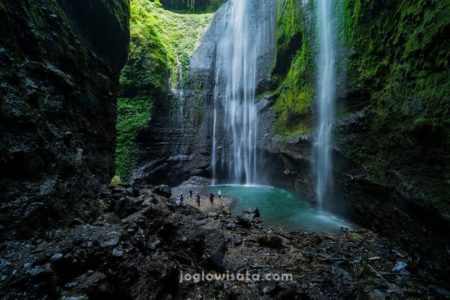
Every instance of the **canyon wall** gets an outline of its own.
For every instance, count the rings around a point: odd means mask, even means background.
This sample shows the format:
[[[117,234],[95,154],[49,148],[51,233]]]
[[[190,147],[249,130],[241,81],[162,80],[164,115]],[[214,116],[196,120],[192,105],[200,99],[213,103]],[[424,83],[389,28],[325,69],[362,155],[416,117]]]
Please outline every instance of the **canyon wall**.
[[[430,247],[426,250],[434,251],[434,242],[444,245],[448,225],[449,157],[445,150],[449,147],[448,120],[448,62],[445,58],[449,45],[445,37],[448,32],[447,4],[443,2],[413,4],[402,1],[376,3],[372,1],[341,0],[336,2],[337,26],[339,45],[337,71],[337,115],[333,153],[334,161],[335,198],[324,205],[364,226],[403,241],[419,240]],[[260,76],[257,92],[259,116],[257,143],[259,162],[262,172],[261,182],[293,188],[314,202],[312,149],[316,110],[315,104],[316,54],[314,1],[279,0],[277,12],[276,48],[259,61]],[[126,161],[125,166],[131,166],[131,178],[147,182],[177,184],[194,175],[211,176],[211,163],[212,106],[214,95],[215,48],[225,16],[223,7],[216,13],[196,49],[183,66],[183,77],[174,87],[169,84],[174,72],[173,63],[164,65],[171,57],[170,52],[157,51],[162,67],[150,56],[145,64],[131,64],[129,70],[155,68],[134,83],[149,83],[145,89],[138,87],[128,89],[126,80],[122,94],[148,92],[139,99],[152,99],[151,116],[147,116],[135,136],[133,164]],[[149,42],[149,49],[166,49],[155,42]],[[183,90],[183,97],[178,96],[181,81]],[[147,60],[135,60],[140,63]]]
[[[210,145],[208,141],[209,129],[208,114],[209,96],[207,85],[211,85],[208,74],[198,75],[197,71],[190,68],[190,64],[193,54],[212,19],[213,13],[193,13],[170,11],[153,2],[144,2],[133,0],[130,5],[132,15],[130,57],[121,75],[121,89],[118,102],[118,145],[116,153],[116,174],[124,181],[134,180],[155,183],[175,184],[193,175],[201,175],[208,176]],[[204,37],[205,43],[209,43],[208,38]]]
[[[175,84],[169,80],[179,75],[177,69],[169,64],[164,65],[168,60],[167,52],[160,51],[167,56],[160,60],[163,67],[150,73],[148,68],[149,64],[133,64],[130,60],[122,76],[124,77],[121,94],[132,99],[140,95],[146,97],[148,102],[152,102],[150,120],[137,130],[135,136],[133,159],[127,160],[126,166],[132,166],[126,178],[153,183],[167,183],[173,185],[180,183],[192,176],[211,177],[212,115],[215,88],[216,52],[217,43],[226,28],[229,2],[216,11],[207,28],[194,14],[190,16],[194,22],[206,29],[198,38],[198,43],[190,55],[175,55],[179,57],[188,57],[181,66],[183,78],[177,78]],[[276,48],[274,43],[258,60],[259,71],[258,80],[261,91],[267,83],[268,76],[273,65]],[[141,70],[139,74],[152,79],[147,81],[133,79],[132,83],[148,82],[148,86],[138,86],[130,91],[137,91],[129,94],[129,81],[125,78],[132,78],[132,73],[128,74],[128,70]],[[275,24],[272,19],[266,19],[255,15],[253,19]],[[267,1],[270,6],[275,17],[274,1]],[[182,13],[178,13],[175,18],[179,19],[184,17]],[[147,57],[148,61],[156,61],[151,57]],[[163,11],[164,14],[172,15],[171,12]],[[178,45],[173,43],[176,53]],[[182,96],[180,96],[180,87],[182,87]],[[140,45],[132,41],[132,50],[133,44]],[[157,49],[164,49],[158,45]],[[147,7],[151,10],[156,8]]]
[[[449,185],[450,157],[445,149],[449,149],[449,77],[448,54],[450,47],[448,39],[450,7],[448,3],[438,1],[414,3],[403,1],[372,1],[346,0],[337,2],[338,26],[340,45],[337,86],[338,93],[337,116],[335,129],[334,164],[335,197],[325,205],[329,208],[346,216],[362,225],[411,245],[411,240],[421,245],[422,249],[438,256],[443,253],[448,242],[449,216]],[[274,127],[269,126],[262,147],[282,158],[288,179],[283,181],[309,198],[314,199],[312,169],[314,163],[311,153],[312,148],[315,108],[314,102],[315,56],[313,25],[314,10],[313,1],[279,0],[277,37],[278,41],[278,58],[273,73],[273,88],[260,95],[272,106],[264,110],[263,120],[273,120]]]
[[[129,39],[129,9],[127,0],[105,0],[83,1],[49,0],[12,1],[0,2],[0,16],[2,20],[0,27],[0,93],[1,97],[0,118],[0,188],[1,200],[0,225],[2,229],[13,227],[20,233],[28,234],[37,229],[69,222],[75,217],[88,218],[96,212],[94,197],[100,184],[108,183],[114,174],[116,102],[119,74],[127,58]]]

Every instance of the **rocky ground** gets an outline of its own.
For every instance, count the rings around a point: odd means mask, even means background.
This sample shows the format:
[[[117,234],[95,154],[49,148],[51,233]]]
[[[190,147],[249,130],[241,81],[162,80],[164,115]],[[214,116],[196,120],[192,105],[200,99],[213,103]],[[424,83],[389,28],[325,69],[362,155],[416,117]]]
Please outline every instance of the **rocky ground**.
[[[398,248],[376,234],[366,230],[351,231],[344,229],[339,234],[291,232],[266,227],[261,223],[257,209],[250,210],[239,216],[232,216],[227,207],[220,211],[211,211],[206,214],[190,206],[178,207],[171,197],[171,190],[166,186],[137,186],[123,185],[104,189],[98,196],[98,205],[103,212],[100,218],[91,224],[85,224],[81,219],[74,219],[70,228],[50,230],[29,240],[16,240],[4,235],[0,247],[0,298],[7,299],[219,299],[348,299],[398,299],[413,298],[440,299],[449,297],[448,284],[439,280],[434,270],[421,258]],[[186,274],[202,273],[207,274],[261,274],[260,280],[250,275],[247,281],[187,281]],[[267,273],[292,274],[292,280],[282,281],[267,281],[262,277]]]

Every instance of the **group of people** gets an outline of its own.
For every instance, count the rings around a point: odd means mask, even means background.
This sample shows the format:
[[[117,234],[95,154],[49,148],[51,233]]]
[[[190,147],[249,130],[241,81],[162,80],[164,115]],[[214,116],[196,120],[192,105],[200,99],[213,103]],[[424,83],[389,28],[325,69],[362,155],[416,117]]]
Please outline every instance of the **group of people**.
[[[199,192],[196,192],[196,196],[195,196],[198,207],[201,207],[201,197]],[[179,198],[179,205],[184,205],[184,198],[183,193],[180,193]],[[209,199],[212,206],[214,205],[214,197],[215,197],[213,193],[210,193],[209,195]],[[193,191],[191,190],[189,190],[189,199],[193,199]],[[218,196],[222,201],[222,195],[220,189],[218,192]]]

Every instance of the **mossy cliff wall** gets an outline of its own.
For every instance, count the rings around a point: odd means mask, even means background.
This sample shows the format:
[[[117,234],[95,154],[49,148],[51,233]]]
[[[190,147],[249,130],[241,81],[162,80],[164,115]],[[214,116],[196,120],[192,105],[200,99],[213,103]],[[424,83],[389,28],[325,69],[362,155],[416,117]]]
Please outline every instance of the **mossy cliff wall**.
[[[334,172],[336,196],[328,205],[364,225],[403,240],[445,244],[449,221],[450,127],[450,72],[449,63],[450,1],[399,1],[344,0],[337,2],[339,51],[337,86],[338,90],[334,156]],[[315,59],[317,48],[315,41],[314,17],[315,1],[280,0],[278,14],[278,59],[274,68],[271,92],[260,96],[269,99],[275,116],[274,135],[269,141],[271,152],[278,152],[284,162],[285,174],[296,189],[314,198],[311,153],[313,139],[315,83],[316,74]],[[444,248],[431,246],[421,248],[438,252]]]
[[[86,218],[95,211],[96,204],[92,200],[100,184],[109,182],[114,173],[115,123],[116,114],[115,99],[118,89],[119,72],[126,61],[129,41],[129,9],[127,0],[104,0],[82,1],[54,0],[2,0],[0,4],[0,91],[1,98],[0,115],[0,188],[1,200],[0,225],[1,229],[13,227],[25,234],[38,228],[70,221],[75,216]]]
[[[384,1],[346,0],[345,20],[346,24],[346,42],[351,52],[348,67],[348,110],[353,111],[367,105],[367,114],[361,124],[362,128],[345,147],[345,151],[355,160],[369,169],[374,179],[383,183],[401,186],[426,206],[434,207],[445,213],[450,213],[450,64],[449,60],[450,46],[450,1]]]
[[[275,90],[274,98],[275,102],[273,106],[277,114],[277,118],[275,126],[277,133],[283,136],[306,133],[311,130],[314,76],[314,55],[313,51],[314,35],[314,31],[312,15],[312,2],[306,2],[291,0],[278,0],[277,27],[277,57],[273,72],[273,86]]]
[[[121,89],[118,101],[117,144],[116,153],[116,174],[124,181],[144,177],[149,169],[158,169],[171,154],[182,150],[173,145],[181,143],[177,137],[172,137],[179,142],[170,143],[172,135],[184,136],[182,132],[176,132],[182,125],[180,107],[184,105],[184,100],[179,93],[179,89],[183,89],[188,82],[187,75],[191,56],[211,19],[214,14],[206,12],[176,12],[165,9],[158,1],[144,1],[132,0],[130,4],[131,8],[131,38],[130,53],[128,61],[120,76]],[[164,175],[157,180],[163,180],[168,177]],[[164,169],[168,174],[171,169]]]
[[[412,249],[426,253],[443,269],[450,263],[445,251],[449,242],[450,218],[450,151],[450,71],[449,64],[450,42],[448,38],[450,31],[450,1],[387,1],[345,0],[345,40],[349,54],[347,69],[347,87],[345,100],[341,102],[346,111],[341,111],[340,122],[336,134],[337,145],[342,163],[336,175],[338,191],[343,195],[341,205],[352,202],[348,210],[361,223],[404,242]],[[345,172],[354,176],[341,176]]]

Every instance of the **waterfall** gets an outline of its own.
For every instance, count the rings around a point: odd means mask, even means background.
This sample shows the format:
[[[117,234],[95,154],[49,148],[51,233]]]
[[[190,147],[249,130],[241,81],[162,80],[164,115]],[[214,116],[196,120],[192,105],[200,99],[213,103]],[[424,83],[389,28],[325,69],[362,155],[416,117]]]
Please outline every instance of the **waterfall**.
[[[183,133],[185,132],[184,123],[185,122],[184,117],[184,105],[185,99],[184,95],[183,76],[183,66],[177,57],[177,77],[178,75],[177,82],[177,90],[176,94],[178,99],[179,115],[179,124]]]
[[[316,190],[316,195],[319,205],[322,205],[325,200],[332,196],[333,183],[332,174],[332,152],[333,142],[332,138],[335,109],[336,79],[335,69],[336,53],[336,44],[334,14],[335,0],[317,0],[317,14],[318,36],[319,52],[317,62],[318,76],[317,80],[318,96],[318,126],[315,141],[315,151]]]
[[[226,5],[226,16],[223,20],[223,31],[216,44],[215,63],[215,82],[213,116],[212,163],[213,183],[217,182],[220,178],[229,182],[250,184],[258,181],[258,169],[256,145],[257,131],[257,114],[255,94],[258,81],[258,59],[267,54],[268,50],[273,48],[272,26],[274,22],[272,14],[276,2],[272,0],[230,0]]]

